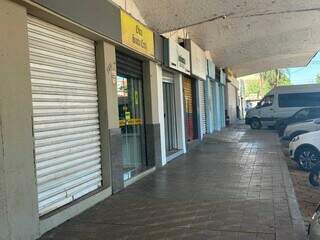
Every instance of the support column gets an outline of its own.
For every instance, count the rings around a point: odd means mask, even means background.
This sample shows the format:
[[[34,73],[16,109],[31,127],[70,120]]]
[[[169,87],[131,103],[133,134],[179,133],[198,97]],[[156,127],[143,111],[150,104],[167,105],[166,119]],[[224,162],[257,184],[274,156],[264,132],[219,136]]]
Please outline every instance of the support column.
[[[11,1],[5,0],[0,0],[0,27],[1,31],[0,40],[0,74],[1,78],[0,93],[0,204],[0,240],[33,239],[39,238],[39,221],[37,208],[37,197],[35,167],[35,162],[33,152],[32,117],[32,102],[27,31],[27,14],[25,8]]]
[[[148,163],[157,167],[163,166],[165,163],[162,158],[161,143],[160,119],[160,115],[163,114],[163,110],[160,110],[159,103],[159,99],[162,95],[162,71],[161,67],[157,64],[150,61],[145,64],[144,83],[145,105],[145,109],[146,135],[147,151],[147,155]]]
[[[176,114],[177,121],[177,125],[178,143],[178,147],[183,150],[183,154],[187,152],[186,145],[186,137],[185,132],[186,134],[185,123],[185,114],[184,105],[183,86],[183,75],[181,74],[176,74],[175,77],[175,84],[176,108],[177,116]]]
[[[119,116],[118,107],[117,86],[116,59],[115,46],[102,41],[97,44],[96,48],[98,85],[99,93],[99,106],[100,116],[101,138],[101,144],[105,147],[102,147],[102,153],[105,157],[102,162],[103,172],[103,185],[112,185],[113,192],[117,192],[124,188],[123,173],[122,148],[122,143],[121,130],[119,127]]]

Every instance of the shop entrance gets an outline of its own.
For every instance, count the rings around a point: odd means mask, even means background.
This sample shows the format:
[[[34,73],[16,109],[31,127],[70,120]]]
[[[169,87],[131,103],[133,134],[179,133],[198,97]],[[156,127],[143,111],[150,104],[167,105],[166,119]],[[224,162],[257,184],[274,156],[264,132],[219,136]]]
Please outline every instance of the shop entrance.
[[[174,83],[170,82],[163,82],[163,90],[164,110],[165,132],[166,154],[170,156],[170,153],[174,153],[178,148],[177,132],[176,119],[176,109],[174,91]]]
[[[143,80],[143,71],[142,62],[125,55],[121,53],[117,53],[117,90],[118,98],[119,120],[119,124],[121,129],[122,141],[123,169],[123,176],[125,181],[137,175],[146,169],[145,129],[144,118]]]
[[[102,186],[101,148],[98,103],[95,52],[95,43],[90,40],[79,35],[28,15],[28,36],[32,91],[33,121],[34,148],[38,196],[38,205],[39,215],[42,216],[78,199]]]
[[[184,99],[185,113],[186,133],[186,137],[187,141],[191,141],[198,138],[197,120],[196,103],[195,90],[195,86],[194,82],[190,79],[188,78],[184,78],[183,85]]]

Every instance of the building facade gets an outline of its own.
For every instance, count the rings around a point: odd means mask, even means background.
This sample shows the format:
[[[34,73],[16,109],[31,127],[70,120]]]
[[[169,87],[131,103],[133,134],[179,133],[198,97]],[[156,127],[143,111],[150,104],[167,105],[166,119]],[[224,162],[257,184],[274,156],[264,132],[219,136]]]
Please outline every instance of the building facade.
[[[154,171],[187,151],[202,140],[204,136],[225,127],[225,93],[226,78],[223,70],[215,66],[212,60],[208,61],[202,49],[188,38],[180,42],[162,37],[115,5],[103,0],[77,2],[73,1],[16,1],[2,0],[0,4],[0,24],[3,36],[0,40],[1,52],[0,125],[0,197],[0,231],[2,239],[36,239],[44,233]]]

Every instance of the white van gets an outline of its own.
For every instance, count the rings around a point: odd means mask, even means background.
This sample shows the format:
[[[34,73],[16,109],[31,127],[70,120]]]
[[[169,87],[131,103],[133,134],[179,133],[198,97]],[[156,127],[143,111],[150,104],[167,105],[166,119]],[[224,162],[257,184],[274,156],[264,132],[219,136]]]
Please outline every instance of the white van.
[[[283,86],[277,87],[268,92],[264,98],[259,102],[255,108],[249,110],[246,115],[246,124],[250,125],[252,129],[259,129],[262,127],[273,127],[278,119],[284,118],[288,118],[301,109],[305,107],[309,107],[320,106],[320,84],[308,84],[304,85],[297,85]]]

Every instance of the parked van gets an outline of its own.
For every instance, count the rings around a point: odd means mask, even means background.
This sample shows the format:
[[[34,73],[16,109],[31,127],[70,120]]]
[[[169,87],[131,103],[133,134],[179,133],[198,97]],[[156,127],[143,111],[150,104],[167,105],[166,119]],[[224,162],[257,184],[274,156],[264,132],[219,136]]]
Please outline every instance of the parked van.
[[[309,84],[305,85],[300,85],[280,86],[273,89],[269,92],[266,95],[257,105],[256,107],[248,111],[246,115],[246,124],[250,125],[252,129],[259,129],[262,127],[273,127],[277,120],[290,117],[291,116],[298,111],[303,108],[308,107],[320,106],[320,84]]]

